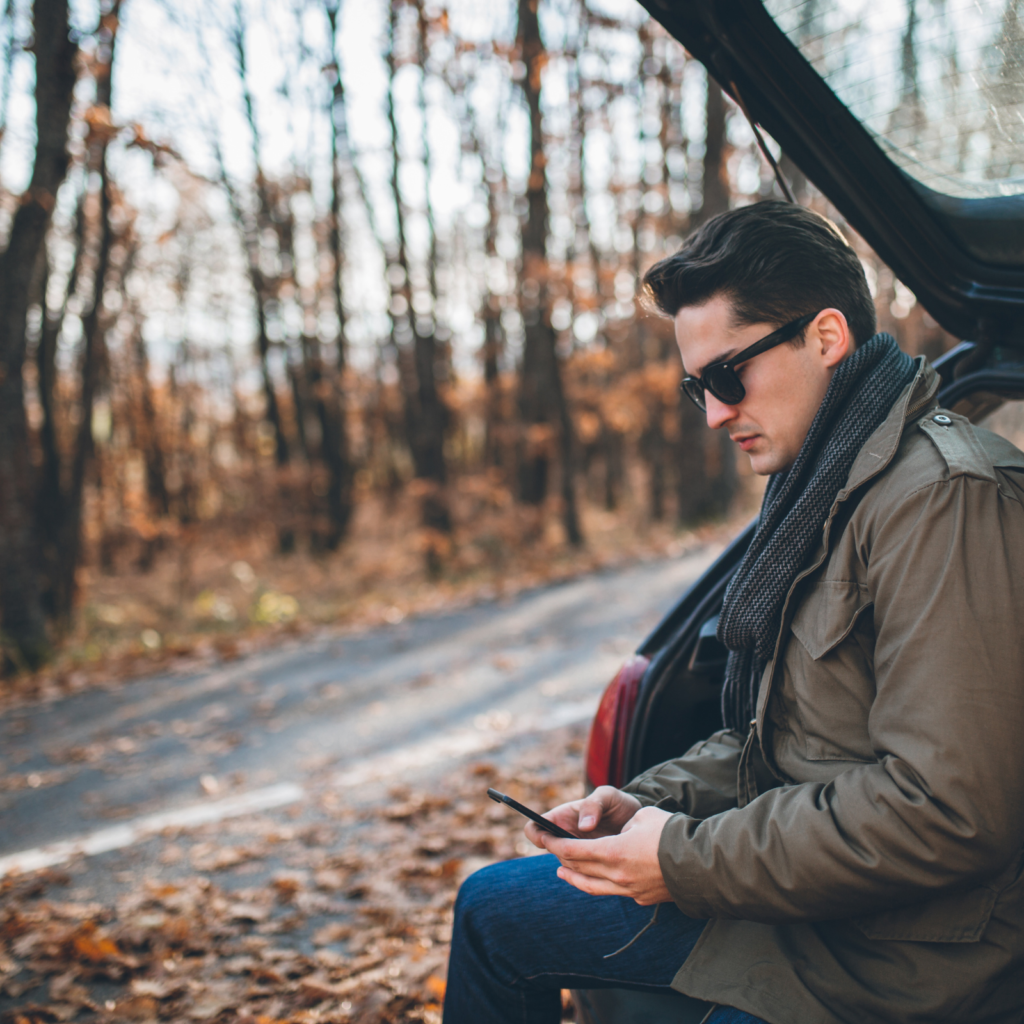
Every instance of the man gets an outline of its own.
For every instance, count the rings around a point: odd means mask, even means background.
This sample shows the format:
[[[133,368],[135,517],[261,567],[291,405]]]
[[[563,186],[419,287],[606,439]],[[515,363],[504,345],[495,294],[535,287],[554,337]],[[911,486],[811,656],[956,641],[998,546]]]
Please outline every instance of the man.
[[[618,790],[606,786],[547,815],[582,839],[557,839],[528,825],[530,840],[552,854],[491,866],[468,879],[457,901],[445,1021],[557,1021],[559,987],[673,988],[707,1004],[710,1022],[767,1020],[771,1024],[862,1024],[866,1022],[1016,1022],[1024,1016],[1024,455],[1007,442],[936,406],[937,374],[875,329],[874,311],[860,262],[831,223],[800,207],[766,201],[710,220],[678,253],[653,267],[644,281],[661,310],[674,317],[688,395],[749,455],[754,472],[770,476],[755,537],[726,594],[718,634],[731,651],[723,693],[724,730]]]

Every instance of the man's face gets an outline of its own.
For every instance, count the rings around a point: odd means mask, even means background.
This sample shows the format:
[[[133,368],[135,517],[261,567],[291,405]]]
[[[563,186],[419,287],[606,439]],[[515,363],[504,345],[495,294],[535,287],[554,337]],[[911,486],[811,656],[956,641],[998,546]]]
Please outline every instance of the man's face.
[[[747,393],[738,405],[726,405],[705,390],[708,426],[727,429],[731,439],[750,457],[752,470],[765,476],[785,470],[794,462],[828,387],[836,366],[853,351],[853,342],[843,313],[832,309],[823,311],[806,329],[804,345],[781,344],[735,367]],[[776,329],[771,323],[737,326],[733,323],[731,301],[719,294],[700,306],[683,307],[675,316],[675,335],[687,375],[700,376],[709,364],[725,360]]]

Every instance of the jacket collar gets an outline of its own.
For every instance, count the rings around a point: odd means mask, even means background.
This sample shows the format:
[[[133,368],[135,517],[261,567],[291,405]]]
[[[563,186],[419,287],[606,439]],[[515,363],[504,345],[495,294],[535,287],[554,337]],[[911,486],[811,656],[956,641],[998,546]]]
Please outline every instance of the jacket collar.
[[[939,375],[922,355],[915,358],[917,369],[915,376],[901,394],[885,419],[867,440],[855,460],[848,475],[847,482],[837,495],[837,502],[843,501],[855,490],[884,470],[892,460],[897,450],[906,425],[926,408],[934,404],[940,383]]]

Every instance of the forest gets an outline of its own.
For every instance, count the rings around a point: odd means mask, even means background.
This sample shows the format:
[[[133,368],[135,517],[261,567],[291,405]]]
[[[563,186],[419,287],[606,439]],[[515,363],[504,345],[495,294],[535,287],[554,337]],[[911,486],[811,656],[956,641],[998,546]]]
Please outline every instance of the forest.
[[[757,490],[742,460],[677,391],[681,372],[670,324],[646,306],[638,286],[646,269],[713,214],[782,193],[742,111],[638,5],[614,0],[515,0],[486,6],[459,0],[316,0],[203,2],[6,0],[0,42],[0,637],[5,673],[22,675],[56,663],[71,680],[83,666],[156,659],[210,645],[227,657],[253,636],[356,622],[395,622],[414,611],[485,597],[630,558],[671,555],[693,532],[756,510]],[[912,353],[938,354],[953,342],[769,137],[767,144],[797,200],[836,218],[863,259],[883,328]]]

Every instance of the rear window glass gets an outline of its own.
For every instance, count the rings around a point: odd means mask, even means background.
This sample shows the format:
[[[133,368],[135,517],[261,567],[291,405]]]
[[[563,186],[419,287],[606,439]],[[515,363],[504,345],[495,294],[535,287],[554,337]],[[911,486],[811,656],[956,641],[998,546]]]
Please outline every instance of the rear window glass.
[[[960,198],[984,198],[1024,194],[1024,6],[1014,0],[764,0],[769,13],[846,106],[871,133],[898,166],[931,189]]]

